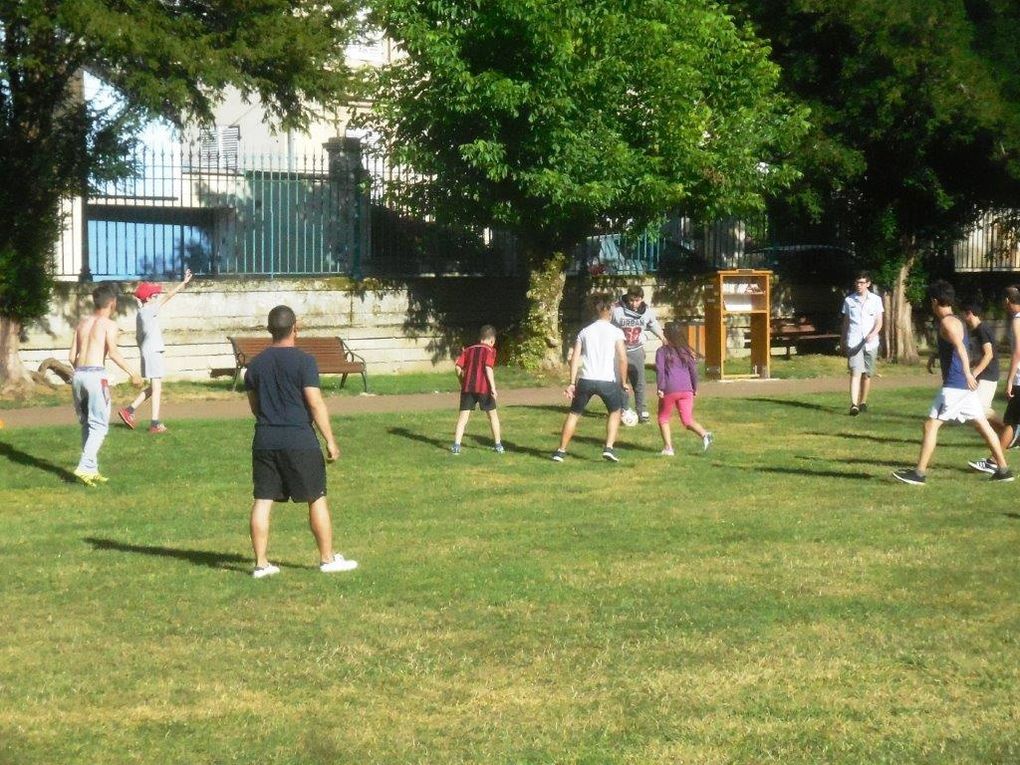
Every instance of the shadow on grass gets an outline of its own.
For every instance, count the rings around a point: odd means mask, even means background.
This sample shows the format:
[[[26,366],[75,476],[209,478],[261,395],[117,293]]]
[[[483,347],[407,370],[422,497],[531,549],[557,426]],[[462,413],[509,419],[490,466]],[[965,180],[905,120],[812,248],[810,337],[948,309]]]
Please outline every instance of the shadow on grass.
[[[534,447],[526,446],[504,438],[502,442],[508,453],[517,454],[524,454],[543,459],[550,459],[554,448],[553,446],[546,450],[539,449]],[[491,449],[492,447],[492,440],[490,436],[473,435],[469,437],[476,446]]]
[[[806,477],[835,478],[857,480],[871,480],[877,477],[869,473],[810,469],[774,466],[763,466],[749,467],[745,465],[737,466],[714,461],[713,467],[724,468],[733,471],[751,471],[765,473],[790,475]]]
[[[807,431],[803,434],[805,435],[840,438],[865,441],[877,443],[897,443],[918,446],[920,442],[919,438],[910,439],[902,438],[886,437],[863,434],[843,432],[834,432]]]
[[[870,411],[855,418],[851,418],[847,413],[847,408],[842,406],[834,407],[796,399],[773,398],[767,397],[748,397],[748,401],[802,409],[806,409],[833,414],[842,418],[852,419],[862,423],[872,419],[897,420],[922,424],[924,419],[923,413],[919,415],[902,414],[883,411]]]
[[[1015,520],[1020,520],[1020,513],[1011,512],[1002,513],[1003,516]]]
[[[236,571],[247,573],[251,570],[251,558],[235,554],[154,546],[129,544],[102,538],[87,537],[82,540],[91,545],[93,549],[138,554],[177,559],[196,565],[217,569]],[[276,564],[282,567],[301,568],[284,564]]]
[[[0,442],[0,455],[11,462],[33,468],[53,474],[67,482],[74,482],[76,478],[71,471],[63,467],[20,450],[5,442]]]
[[[453,440],[445,440],[418,433],[402,427],[391,427],[387,429],[388,433],[435,447],[447,452]]]
[[[886,467],[901,468],[910,463],[910,459],[887,460],[883,460],[864,458],[845,458],[841,457],[837,460],[829,458],[801,455],[797,455],[795,459],[814,462],[825,462],[829,463],[837,461],[841,464],[872,465],[876,467]]]

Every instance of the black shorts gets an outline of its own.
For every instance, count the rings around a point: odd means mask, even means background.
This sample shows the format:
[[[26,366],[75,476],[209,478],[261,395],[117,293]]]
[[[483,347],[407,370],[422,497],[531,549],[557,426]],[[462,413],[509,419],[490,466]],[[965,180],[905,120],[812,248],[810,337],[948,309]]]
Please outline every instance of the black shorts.
[[[326,480],[325,463],[321,450],[252,450],[252,473],[255,499],[279,501],[312,502],[326,495]]]
[[[1003,422],[1007,425],[1016,428],[1017,425],[1020,425],[1020,386],[1011,386],[1012,397],[1008,399],[1007,406],[1003,418]]]
[[[612,413],[622,409],[624,404],[623,389],[618,382],[588,380],[582,378],[577,382],[571,404],[570,411],[575,414],[582,414],[590,399],[594,396],[601,398],[608,412]]]
[[[486,394],[470,392],[462,392],[460,396],[460,403],[459,407],[460,411],[472,411],[477,403],[481,411],[486,411],[496,410],[496,401],[491,393]]]

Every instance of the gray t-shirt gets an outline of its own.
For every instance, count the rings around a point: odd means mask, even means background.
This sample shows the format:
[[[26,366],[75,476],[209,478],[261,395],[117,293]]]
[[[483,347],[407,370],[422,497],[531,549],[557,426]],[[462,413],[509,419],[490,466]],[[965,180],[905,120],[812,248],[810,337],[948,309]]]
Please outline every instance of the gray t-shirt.
[[[157,299],[144,305],[137,311],[136,322],[136,342],[142,352],[162,352],[165,348],[158,317],[160,304]]]

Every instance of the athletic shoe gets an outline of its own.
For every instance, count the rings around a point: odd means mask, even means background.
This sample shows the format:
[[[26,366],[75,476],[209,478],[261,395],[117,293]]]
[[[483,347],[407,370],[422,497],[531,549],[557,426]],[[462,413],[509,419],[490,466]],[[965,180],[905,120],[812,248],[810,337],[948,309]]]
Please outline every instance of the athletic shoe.
[[[345,572],[353,570],[358,567],[357,561],[345,559],[343,555],[336,553],[332,561],[320,563],[320,570],[324,573],[330,573]]]
[[[98,484],[105,484],[109,482],[108,478],[97,472],[93,476],[93,481]]]
[[[556,462],[563,462],[566,455],[566,452],[562,450],[556,450],[552,455],[551,459]]]
[[[675,456],[675,451],[671,448],[665,448],[661,450],[660,455],[664,456],[671,457]]]
[[[122,408],[118,410],[118,415],[125,425],[134,430],[136,426],[134,415],[128,408]]]
[[[149,434],[159,434],[166,433],[168,430],[164,424],[160,422],[160,423],[151,424],[148,430]]]
[[[265,566],[255,568],[252,573],[253,578],[259,579],[269,577],[280,573],[280,568],[272,564],[268,564]]]
[[[494,445],[493,450],[498,454],[504,454],[506,450],[502,443],[498,443]]]
[[[991,458],[985,458],[967,462],[967,464],[974,469],[981,472],[990,474],[995,473],[998,469],[997,463]]]
[[[602,457],[608,461],[615,462],[619,462],[619,459],[615,452],[613,448],[609,447],[605,447],[602,452]]]
[[[860,413],[864,413],[868,411],[868,404],[864,402],[860,403],[858,408]]]
[[[452,455],[461,455],[461,444],[455,443],[451,446],[450,451]]]
[[[650,421],[650,412],[644,411],[640,413],[639,422],[642,424],[648,424]]]
[[[92,488],[102,481],[98,480],[100,477],[98,472],[91,472],[85,471],[77,467],[73,472],[73,474],[78,481],[84,485]]]
[[[857,405],[853,405],[850,407],[849,414],[851,416],[857,416],[861,413],[861,408]]]
[[[926,476],[919,473],[913,468],[909,469],[903,469],[892,472],[892,475],[895,479],[908,484],[915,485],[924,485],[926,480]]]
[[[999,468],[990,476],[989,480],[999,482],[1011,482],[1015,480],[1015,477],[1011,470],[1007,468]]]
[[[714,440],[714,435],[710,432],[706,432],[702,438],[703,444],[703,451],[707,451],[712,444]]]

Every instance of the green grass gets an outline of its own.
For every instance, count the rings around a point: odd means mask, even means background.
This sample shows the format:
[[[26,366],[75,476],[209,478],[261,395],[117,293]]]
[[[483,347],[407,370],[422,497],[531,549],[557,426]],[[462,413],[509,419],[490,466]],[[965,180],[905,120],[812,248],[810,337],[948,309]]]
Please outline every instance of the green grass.
[[[458,384],[454,372],[406,372],[398,374],[369,375],[369,392],[376,395],[392,395],[426,393],[456,390]],[[812,378],[846,374],[846,360],[840,356],[803,355],[790,358],[776,357],[772,359],[771,376],[778,379]],[[232,391],[232,378],[219,378],[206,381],[170,381],[165,384],[164,400],[170,402],[237,398],[244,395],[242,391]],[[505,389],[533,387],[558,386],[565,382],[566,371],[559,372],[531,373],[518,368],[499,366],[497,370],[497,385]],[[0,397],[0,410],[24,407],[70,405],[70,386],[63,386],[55,391],[39,387],[31,398]],[[323,376],[323,387],[327,395],[360,395],[363,389],[359,376],[350,376],[343,390],[337,390],[337,376]],[[878,375],[900,376],[905,374],[920,376],[924,374],[921,366],[881,364]],[[648,380],[653,382],[655,375],[653,365],[648,367]],[[704,378],[703,363],[699,371]]]
[[[362,563],[353,575],[320,575],[302,507],[276,507],[269,551],[284,573],[268,581],[251,580],[248,532],[250,421],[183,422],[161,440],[115,428],[101,454],[110,485],[90,491],[64,481],[77,456],[76,433],[68,428],[0,430],[0,599],[0,763],[556,763],[1014,763],[1020,761],[1020,635],[1017,485],[991,485],[964,465],[983,451],[970,429],[945,429],[926,488],[896,484],[888,472],[913,462],[930,389],[876,393],[872,414],[846,418],[844,395],[699,400],[698,417],[718,438],[706,455],[690,434],[677,435],[678,457],[663,459],[654,427],[626,428],[619,444],[620,465],[601,462],[602,417],[585,417],[564,465],[549,461],[564,412],[544,406],[501,409],[508,455],[492,454],[483,416],[474,414],[461,458],[447,454],[453,411],[336,418],[343,457],[329,472],[338,550]]]

